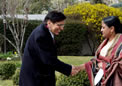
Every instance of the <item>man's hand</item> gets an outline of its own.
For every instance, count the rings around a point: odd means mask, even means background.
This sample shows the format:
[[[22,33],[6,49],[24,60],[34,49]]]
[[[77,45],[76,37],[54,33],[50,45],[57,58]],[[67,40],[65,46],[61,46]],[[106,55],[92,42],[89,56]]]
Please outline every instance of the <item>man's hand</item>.
[[[80,70],[80,66],[72,66],[71,76],[73,76],[77,74]]]

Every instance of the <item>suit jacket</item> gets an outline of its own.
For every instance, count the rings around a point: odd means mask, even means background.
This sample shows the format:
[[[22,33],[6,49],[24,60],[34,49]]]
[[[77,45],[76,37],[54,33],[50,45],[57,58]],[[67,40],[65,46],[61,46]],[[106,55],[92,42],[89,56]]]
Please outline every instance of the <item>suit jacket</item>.
[[[22,60],[22,64],[20,73],[19,86],[55,86],[55,70],[60,72],[68,76],[71,72],[71,65],[66,64],[59,60],[58,61],[56,48],[50,33],[48,29],[45,24],[42,24],[35,29],[33,31],[29,37],[26,44],[24,51],[24,54]]]

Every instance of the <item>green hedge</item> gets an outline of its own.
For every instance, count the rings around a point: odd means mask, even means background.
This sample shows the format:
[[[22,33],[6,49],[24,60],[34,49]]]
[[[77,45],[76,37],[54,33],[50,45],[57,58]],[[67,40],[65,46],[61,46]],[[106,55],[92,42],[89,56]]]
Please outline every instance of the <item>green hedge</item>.
[[[90,86],[90,84],[88,78],[88,77],[85,71],[81,71],[83,72],[79,72],[77,75],[73,76],[70,76],[68,77],[62,74],[56,78],[56,86]],[[13,82],[13,84],[16,85],[14,86],[19,85],[19,79],[20,69],[17,69],[15,73],[12,78]]]
[[[14,63],[10,62],[3,62],[5,63],[1,63],[0,66],[0,78],[3,79],[7,79],[11,78],[11,76],[15,73],[16,67],[16,65]]]
[[[12,78],[13,82],[13,85],[19,85],[19,81],[20,69],[16,69],[16,71]]]
[[[14,54],[12,52],[8,52],[6,53],[0,53],[0,60],[7,60],[8,56],[10,58],[14,57]]]
[[[79,72],[77,75],[68,77],[62,74],[60,74],[62,75],[58,77],[57,82],[57,86],[90,86],[90,81],[89,83],[88,77],[85,71],[81,71],[83,72]]]
[[[65,25],[64,29],[60,34],[60,35],[55,37],[56,39],[58,54],[59,55],[71,55],[69,56],[74,55],[80,55],[81,52],[80,52],[82,48],[82,41],[84,41],[85,37],[84,36],[86,32],[86,30],[87,30],[85,25],[84,25],[79,22],[67,22]]]

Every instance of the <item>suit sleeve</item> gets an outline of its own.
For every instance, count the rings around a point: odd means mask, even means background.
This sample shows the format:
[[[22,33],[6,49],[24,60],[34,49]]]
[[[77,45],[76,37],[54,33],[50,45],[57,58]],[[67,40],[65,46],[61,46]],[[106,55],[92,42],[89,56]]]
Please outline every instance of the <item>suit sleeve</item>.
[[[38,37],[40,38],[38,42],[36,39],[36,43],[35,48],[37,53],[40,60],[43,64],[47,65],[55,70],[60,72],[68,76],[71,74],[72,66],[61,61],[56,57],[58,56],[54,54],[57,52],[53,50],[54,48],[52,47],[54,46],[49,43],[45,42],[45,39],[47,38],[42,38]]]

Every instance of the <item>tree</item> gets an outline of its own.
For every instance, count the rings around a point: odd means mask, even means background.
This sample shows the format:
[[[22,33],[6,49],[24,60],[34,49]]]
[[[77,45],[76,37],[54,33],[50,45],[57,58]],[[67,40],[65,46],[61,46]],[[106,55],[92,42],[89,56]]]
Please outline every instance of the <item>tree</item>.
[[[102,3],[103,3],[103,0],[91,0],[90,2],[93,4]]]
[[[3,38],[0,33],[0,54],[2,50],[2,47],[1,47],[3,43]]]
[[[29,0],[4,0],[1,2],[2,6],[2,12],[3,18],[5,22],[8,27],[8,28],[10,31],[13,37],[14,41],[10,40],[9,38],[2,34],[3,37],[14,47],[17,52],[19,57],[22,57],[22,52],[23,44],[24,36],[26,28],[28,17]],[[20,12],[22,13],[22,11],[24,16],[26,17],[24,18],[19,21],[17,13],[18,15],[19,11]],[[20,8],[22,8],[23,6],[23,9],[20,10]],[[9,18],[6,17],[9,16]]]
[[[78,1],[76,0],[53,0],[51,1],[52,5],[50,8],[53,10],[55,10],[62,11],[63,13],[64,7],[65,9],[68,5],[72,5]]]
[[[43,13],[41,12],[45,10],[48,11],[49,9],[49,8],[51,5],[50,1],[52,0],[31,0],[31,4],[29,13]]]
[[[122,0],[119,0],[119,2],[122,2]]]

